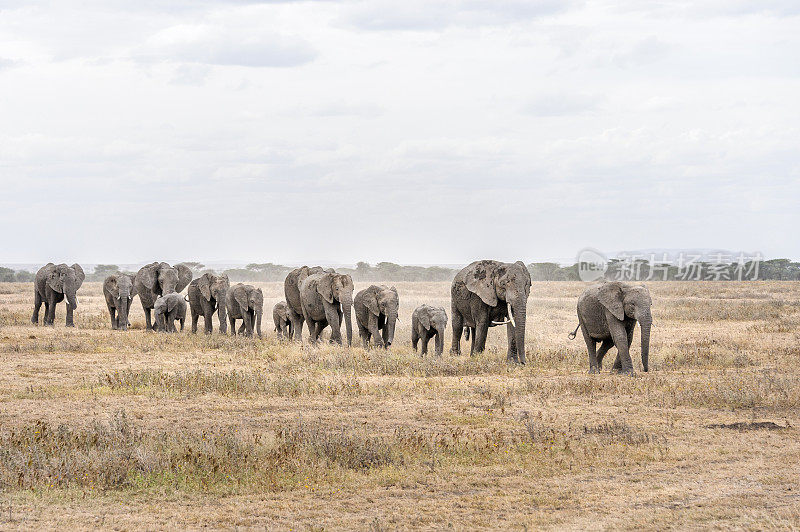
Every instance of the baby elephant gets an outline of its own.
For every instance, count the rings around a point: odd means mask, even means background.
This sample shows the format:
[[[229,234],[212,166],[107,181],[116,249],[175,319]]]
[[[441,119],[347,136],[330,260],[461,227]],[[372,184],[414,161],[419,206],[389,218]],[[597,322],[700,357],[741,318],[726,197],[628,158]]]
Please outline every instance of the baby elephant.
[[[174,321],[180,320],[180,330],[183,331],[185,322],[187,305],[187,300],[180,294],[174,292],[166,295],[159,296],[154,303],[154,310],[156,325],[156,330],[170,333],[177,332]]]
[[[130,325],[128,317],[131,303],[135,293],[135,289],[133,285],[134,276],[123,273],[118,273],[108,276],[105,280],[103,286],[103,291],[107,306],[110,316],[112,329],[125,331]]]
[[[275,326],[275,330],[279,339],[283,338],[292,339],[292,324],[289,315],[287,303],[285,301],[281,301],[276,303],[273,309],[273,319]]]
[[[578,300],[577,309],[579,324],[575,331],[569,335],[571,339],[575,337],[578,329],[582,332],[588,350],[590,373],[599,373],[605,355],[611,347],[616,346],[618,353],[612,369],[623,373],[634,374],[630,353],[635,325],[639,322],[641,330],[641,356],[644,372],[648,371],[649,346],[652,321],[651,308],[652,302],[648,289],[643,285],[633,285],[616,281],[603,281],[586,289]],[[601,344],[598,350],[597,342]]]
[[[377,347],[389,347],[393,342],[396,323],[398,319],[399,297],[395,287],[390,288],[384,285],[373,285],[358,292],[354,300],[354,307],[360,335],[365,349],[369,347],[370,338]]]
[[[448,318],[444,308],[431,306],[424,304],[415,309],[412,315],[412,345],[415,352],[417,351],[418,340],[422,341],[421,355],[427,354],[429,340],[435,336],[435,352],[436,356],[442,356],[444,345],[444,334],[447,324]]]
[[[263,294],[260,288],[256,289],[251,285],[246,285],[239,283],[230,288],[226,295],[227,314],[231,330],[231,335],[236,335],[236,320],[239,319],[243,321],[238,332],[247,336],[253,336],[254,328],[259,338],[261,337],[261,320],[263,312]]]

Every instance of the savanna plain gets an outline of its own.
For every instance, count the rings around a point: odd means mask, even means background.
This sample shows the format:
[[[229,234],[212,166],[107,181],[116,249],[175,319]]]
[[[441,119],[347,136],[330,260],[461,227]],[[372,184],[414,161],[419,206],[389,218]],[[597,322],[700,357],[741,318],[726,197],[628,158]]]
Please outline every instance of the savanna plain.
[[[444,357],[415,355],[410,344],[411,311],[423,302],[445,307],[450,315],[449,283],[398,283],[401,319],[391,351],[280,343],[272,330],[271,307],[283,297],[282,283],[265,283],[264,339],[222,336],[210,335],[183,333],[169,335],[144,331],[144,317],[137,297],[131,309],[132,331],[111,331],[100,282],[82,285],[73,329],[64,328],[64,305],[59,305],[54,329],[31,325],[33,284],[0,284],[0,528],[103,528],[126,529],[266,527],[270,529],[425,529],[794,528],[800,527],[800,282],[650,282],[654,316],[649,373],[642,373],[637,332],[632,353],[637,372],[634,378],[609,373],[616,351],[611,349],[601,375],[589,375],[584,343],[566,338],[576,325],[575,304],[584,284],[534,283],[529,301],[525,367],[505,363],[505,328],[490,329],[488,350],[479,356],[449,357],[449,331]]]

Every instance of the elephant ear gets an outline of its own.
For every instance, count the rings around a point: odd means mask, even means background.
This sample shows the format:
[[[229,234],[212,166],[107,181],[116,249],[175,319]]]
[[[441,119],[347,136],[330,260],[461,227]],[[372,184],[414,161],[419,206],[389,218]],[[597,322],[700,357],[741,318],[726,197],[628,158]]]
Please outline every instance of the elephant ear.
[[[76,275],[76,279],[77,281],[76,286],[76,290],[81,287],[82,284],[85,279],[85,274],[82,268],[79,264],[76,263],[71,266]]]
[[[617,282],[605,282],[599,288],[598,298],[601,304],[616,318],[621,321],[625,319],[623,304],[623,291],[621,285]]]
[[[334,300],[333,289],[333,282],[334,278],[332,273],[326,273],[321,276],[317,282],[317,289],[318,293],[322,296],[324,300],[331,304],[332,304]]]
[[[469,291],[478,295],[484,303],[492,307],[497,306],[498,300],[494,284],[494,279],[495,275],[494,268],[483,261],[476,263],[474,267],[468,269],[465,276],[465,283]]]
[[[181,299],[180,297],[168,297],[166,302],[167,306],[167,310],[168,312],[172,312],[179,303]]]
[[[210,280],[208,274],[205,274],[199,278],[197,285],[199,289],[202,296],[209,302],[212,296],[210,289]]]
[[[50,273],[47,279],[47,283],[50,288],[56,292],[63,293],[63,280],[57,268],[54,268]]]
[[[115,275],[107,278],[105,282],[105,287],[108,291],[113,297],[115,299],[119,298],[119,291],[118,280]]]
[[[302,282],[304,280],[310,275],[310,270],[308,266],[302,266],[297,273],[296,278],[296,285],[299,286]]]
[[[530,273],[526,265],[521,261],[516,261],[515,264],[518,265],[525,276],[527,280],[527,286],[530,287],[532,283],[531,282],[531,278]]]
[[[230,287],[230,283],[229,279],[227,275],[223,273],[217,277],[220,282],[224,285],[226,289]]]
[[[430,330],[431,323],[430,322],[430,314],[427,312],[421,312],[419,316],[420,320],[420,322],[426,330]]]
[[[376,316],[379,316],[380,313],[377,296],[377,291],[369,288],[364,298],[364,303],[366,307],[370,312]]]
[[[192,272],[188,267],[183,264],[179,264],[174,267],[178,273],[178,282],[175,288],[175,292],[181,292],[191,282],[192,278]]]
[[[132,299],[137,293],[135,281],[135,275],[128,274],[124,274],[130,279],[131,283],[130,296],[128,296]]]
[[[247,295],[247,290],[242,286],[238,286],[234,291],[234,298],[239,305],[241,309],[245,310],[249,308],[249,303]]]
[[[144,267],[136,274],[142,284],[150,291],[155,291],[157,287],[157,272],[158,264],[153,264]]]

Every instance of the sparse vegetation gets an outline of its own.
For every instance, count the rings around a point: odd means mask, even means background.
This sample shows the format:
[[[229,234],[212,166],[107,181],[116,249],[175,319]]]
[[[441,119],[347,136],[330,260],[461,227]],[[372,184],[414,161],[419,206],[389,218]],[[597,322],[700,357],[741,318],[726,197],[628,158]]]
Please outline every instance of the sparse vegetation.
[[[111,331],[99,282],[86,282],[80,291],[75,330],[63,327],[63,308],[54,328],[31,326],[31,284],[0,283],[0,527],[100,526],[118,528],[276,527],[281,528],[562,528],[655,528],[692,526],[788,528],[800,526],[800,503],[795,495],[800,468],[800,285],[788,282],[742,283],[651,283],[654,320],[650,373],[630,378],[609,374],[613,350],[601,375],[589,375],[583,343],[565,338],[575,325],[575,299],[583,287],[580,283],[534,283],[529,307],[528,366],[507,365],[505,337],[492,329],[487,351],[477,357],[421,357],[410,350],[410,312],[423,301],[448,308],[449,283],[398,283],[402,318],[391,351],[302,346],[278,342],[271,332],[262,340],[218,335],[188,334],[164,335],[144,331],[141,307],[135,300],[129,332]],[[283,297],[281,282],[262,283],[267,308]]]

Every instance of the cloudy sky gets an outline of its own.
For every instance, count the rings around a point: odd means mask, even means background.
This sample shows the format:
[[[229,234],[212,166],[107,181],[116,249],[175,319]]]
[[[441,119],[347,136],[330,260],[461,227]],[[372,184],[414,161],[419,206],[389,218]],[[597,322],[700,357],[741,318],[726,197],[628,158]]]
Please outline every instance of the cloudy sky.
[[[0,0],[0,262],[72,261],[129,263],[156,260],[334,262],[464,263],[480,257],[527,261],[573,257],[584,245],[604,250],[713,247],[800,258],[800,5],[796,0],[602,0],[221,1],[217,0]]]

